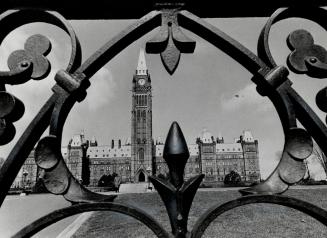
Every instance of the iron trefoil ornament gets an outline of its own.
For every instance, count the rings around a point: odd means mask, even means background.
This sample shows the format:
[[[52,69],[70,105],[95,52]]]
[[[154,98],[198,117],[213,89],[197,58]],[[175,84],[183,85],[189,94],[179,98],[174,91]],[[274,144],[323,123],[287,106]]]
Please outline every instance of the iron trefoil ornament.
[[[201,237],[208,226],[214,219],[225,212],[237,207],[253,203],[272,203],[294,208],[311,216],[327,226],[327,211],[309,203],[293,198],[280,195],[292,185],[302,179],[306,170],[304,160],[312,154],[312,137],[327,155],[327,127],[292,87],[292,82],[288,78],[289,70],[314,77],[326,78],[326,49],[314,43],[311,33],[301,29],[291,33],[287,41],[291,52],[286,63],[289,67],[276,64],[270,51],[268,39],[272,25],[279,21],[292,17],[302,17],[316,22],[326,29],[326,10],[315,6],[280,8],[269,18],[260,35],[258,43],[258,56],[228,35],[187,10],[187,5],[183,2],[176,3],[159,1],[151,11],[110,40],[91,56],[82,63],[82,52],[77,36],[69,23],[61,14],[49,10],[26,8],[5,11],[0,16],[0,44],[11,31],[24,24],[35,22],[41,22],[56,25],[69,35],[72,48],[70,59],[67,67],[56,72],[52,94],[26,129],[10,153],[0,171],[0,204],[2,204],[14,180],[27,157],[36,145],[35,154],[36,163],[43,172],[43,180],[46,187],[53,194],[61,195],[74,205],[53,212],[37,220],[19,231],[14,237],[29,237],[46,227],[66,217],[88,211],[113,211],[131,216],[145,224],[159,237]],[[154,175],[149,177],[161,197],[169,216],[172,232],[168,232],[152,217],[145,212],[127,204],[114,203],[115,196],[107,196],[91,192],[80,183],[68,170],[60,150],[63,129],[67,116],[76,102],[82,102],[87,95],[87,88],[91,85],[90,78],[116,55],[139,38],[159,26],[159,31],[146,45],[146,52],[160,54],[164,66],[169,74],[173,74],[177,68],[182,53],[192,53],[197,44],[185,35],[180,28],[184,28],[196,34],[237,61],[253,74],[252,81],[256,84],[258,93],[269,98],[275,107],[281,121],[285,138],[285,145],[279,164],[267,180],[257,185],[240,191],[243,196],[224,204],[217,204],[203,213],[190,232],[187,227],[188,215],[195,195],[204,175],[200,174],[184,182],[183,174],[189,153],[182,131],[176,121],[172,124],[167,137],[163,156],[169,168],[170,181],[162,180]],[[15,96],[6,91],[6,84],[14,85],[22,84],[31,79],[41,80],[48,75],[51,69],[51,63],[46,57],[51,49],[51,43],[47,37],[37,34],[27,39],[23,49],[18,49],[9,56],[8,63],[9,71],[0,71],[0,145],[8,144],[15,136],[14,122],[20,119],[24,113],[24,104]],[[325,87],[316,94],[316,103],[322,111],[327,112],[326,95],[327,90]],[[48,126],[50,128],[48,136],[40,138]],[[303,125],[304,129],[297,127],[298,121]]]

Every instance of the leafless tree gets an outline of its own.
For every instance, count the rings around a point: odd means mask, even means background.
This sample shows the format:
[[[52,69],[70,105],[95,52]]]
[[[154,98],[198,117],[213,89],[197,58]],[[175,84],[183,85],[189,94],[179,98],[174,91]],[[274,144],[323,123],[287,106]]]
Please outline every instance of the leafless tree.
[[[4,162],[4,158],[0,157],[0,168],[1,168]]]
[[[327,158],[326,156],[315,141],[313,143],[313,151],[312,156],[318,160],[323,168],[326,175],[327,175]]]

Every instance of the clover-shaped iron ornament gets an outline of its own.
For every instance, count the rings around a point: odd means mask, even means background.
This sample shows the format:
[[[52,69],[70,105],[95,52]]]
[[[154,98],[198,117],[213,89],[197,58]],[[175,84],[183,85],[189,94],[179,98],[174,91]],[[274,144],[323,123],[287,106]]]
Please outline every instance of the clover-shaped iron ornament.
[[[10,71],[6,72],[0,72],[0,80],[2,91],[0,91],[0,146],[8,143],[15,137],[16,131],[14,124],[12,123],[18,120],[23,116],[25,109],[24,104],[17,98],[11,94],[5,91],[5,84],[13,84],[11,85],[26,83],[30,78],[37,79],[43,79],[50,73],[50,64],[45,56],[51,51],[51,43],[45,36],[37,34],[32,36],[27,39],[24,46],[24,50],[17,50],[11,53],[7,62]]]
[[[149,178],[161,197],[166,207],[169,217],[172,229],[172,233],[177,237],[184,237],[187,232],[187,223],[189,211],[196,192],[204,176],[203,174],[191,178],[185,182],[184,179],[184,172],[185,166],[189,157],[189,151],[183,134],[177,122],[173,122],[167,136],[164,149],[163,156],[169,168],[170,180],[168,181],[162,179],[155,176],[150,176]]]
[[[33,63],[33,71],[31,77],[32,79],[39,80],[45,78],[49,73],[51,69],[51,66],[48,60],[45,56],[50,52],[51,48],[51,44],[50,40],[46,37],[39,34],[37,34],[32,36],[27,39],[24,45],[24,50],[17,50],[11,53],[8,59],[8,66],[10,70],[14,70],[16,68],[20,65],[22,66],[27,65],[28,61]]]
[[[178,24],[177,14],[178,14],[179,9],[162,9],[162,21],[159,33],[156,36],[146,43],[146,52],[149,53],[156,54],[160,53],[162,61],[168,73],[172,75],[175,71],[178,65],[180,58],[180,53],[193,53],[195,48],[196,43],[192,40],[187,37],[181,30]]]
[[[323,78],[327,77],[327,52],[325,48],[319,45],[314,44],[314,40],[311,34],[305,30],[301,29],[294,31],[288,36],[287,41],[289,48],[294,51],[288,56],[288,60],[287,62],[289,67],[293,72],[303,74],[307,74],[311,76],[319,78]]]
[[[296,30],[291,33],[288,37],[287,42],[289,46],[293,51],[288,57],[288,64],[290,69],[297,73],[305,73],[312,77],[321,78],[327,78],[327,52],[325,48],[319,45],[314,44],[314,40],[311,34],[305,30]],[[327,87],[322,89],[317,93],[316,98],[316,103],[319,109],[323,111],[323,112],[327,112]],[[327,117],[326,120],[327,123]]]

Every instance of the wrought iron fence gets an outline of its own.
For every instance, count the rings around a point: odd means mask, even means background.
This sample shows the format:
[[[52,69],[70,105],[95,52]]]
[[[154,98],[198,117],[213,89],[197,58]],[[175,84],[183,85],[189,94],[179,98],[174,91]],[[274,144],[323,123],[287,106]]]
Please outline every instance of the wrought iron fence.
[[[327,226],[327,211],[312,204],[294,198],[281,195],[293,184],[300,181],[304,177],[306,170],[304,160],[311,155],[313,147],[312,137],[326,154],[327,129],[325,125],[296,91],[292,87],[292,82],[288,79],[289,69],[298,74],[305,74],[317,78],[327,77],[327,51],[321,46],[315,44],[312,35],[304,30],[297,30],[291,33],[287,39],[289,47],[292,51],[287,60],[288,67],[276,64],[271,54],[268,40],[271,27],[276,23],[287,18],[298,17],[312,20],[326,29],[326,10],[317,6],[293,7],[277,9],[267,21],[258,40],[258,56],[225,33],[188,11],[184,3],[164,2],[159,1],[149,13],[135,22],[109,41],[84,62],[81,62],[81,49],[77,36],[68,21],[58,12],[34,8],[20,8],[3,12],[0,16],[0,44],[12,30],[27,23],[42,22],[58,26],[69,35],[72,48],[70,59],[66,69],[60,70],[55,75],[56,84],[52,88],[53,93],[19,139],[1,168],[0,175],[0,204],[2,204],[14,180],[29,154],[36,144],[35,159],[38,167],[44,170],[43,181],[48,191],[54,194],[61,195],[74,205],[53,212],[37,220],[16,233],[15,237],[28,237],[48,226],[66,217],[83,212],[104,210],[113,211],[131,216],[145,224],[159,237],[201,237],[207,227],[216,217],[233,208],[253,203],[273,203],[293,208],[308,214]],[[269,177],[259,184],[239,191],[244,196],[223,204],[218,204],[207,211],[199,218],[191,231],[187,230],[188,215],[195,195],[204,175],[201,174],[184,182],[183,173],[189,154],[182,131],[176,122],[172,124],[166,140],[163,156],[169,168],[170,176],[169,182],[152,175],[150,179],[164,202],[169,216],[172,231],[167,231],[153,218],[144,211],[134,207],[113,202],[116,196],[98,194],[90,191],[74,178],[65,164],[60,148],[63,129],[66,119],[75,102],[83,101],[92,76],[116,55],[133,42],[157,27],[159,31],[146,45],[146,52],[150,54],[160,54],[164,66],[169,74],[173,74],[177,67],[182,53],[193,53],[196,43],[184,34],[182,28],[189,30],[226,53],[242,65],[253,75],[252,80],[257,86],[258,93],[270,99],[279,115],[285,136],[284,149],[278,165]],[[0,102],[0,141],[2,145],[9,143],[15,136],[14,122],[20,119],[24,113],[24,104],[17,98],[6,91],[6,84],[13,85],[23,84],[31,79],[44,79],[50,71],[50,63],[46,57],[51,48],[49,39],[41,35],[33,35],[27,39],[24,49],[12,52],[8,59],[9,71],[0,72],[1,83]],[[327,113],[327,87],[320,90],[316,96],[316,103],[320,110]],[[49,125],[49,135],[39,139]],[[298,120],[306,129],[297,127]]]

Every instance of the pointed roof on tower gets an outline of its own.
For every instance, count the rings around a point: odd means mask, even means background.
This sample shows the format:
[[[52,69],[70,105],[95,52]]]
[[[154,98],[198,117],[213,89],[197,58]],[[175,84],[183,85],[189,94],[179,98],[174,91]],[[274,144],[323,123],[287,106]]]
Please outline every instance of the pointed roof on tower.
[[[244,130],[242,136],[243,141],[248,142],[254,142],[254,139],[250,130]]]
[[[146,67],[145,53],[143,48],[141,48],[140,51],[139,56],[138,63],[136,71],[137,76],[138,75],[146,75],[148,74],[147,65]]]

